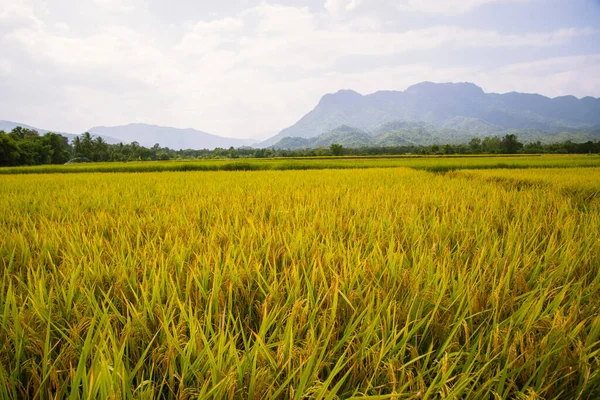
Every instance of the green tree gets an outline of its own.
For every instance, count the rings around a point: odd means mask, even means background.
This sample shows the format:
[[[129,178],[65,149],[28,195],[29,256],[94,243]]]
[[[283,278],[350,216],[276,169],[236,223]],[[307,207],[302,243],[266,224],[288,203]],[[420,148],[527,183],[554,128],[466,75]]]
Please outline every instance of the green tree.
[[[335,156],[341,156],[343,153],[344,148],[343,147],[341,144],[332,143],[330,146],[330,152]]]
[[[39,135],[37,131],[25,128],[18,126],[13,129],[9,135],[15,140],[17,141],[24,140],[31,140],[35,138],[39,137]]]
[[[441,154],[442,152],[442,147],[437,144],[435,144],[431,146],[431,153],[436,154]]]
[[[44,135],[41,139],[44,147],[48,148],[47,163],[56,164],[63,164],[70,159],[70,149],[67,138],[61,135],[49,132]]]
[[[480,138],[473,138],[469,143],[469,150],[473,153],[480,153],[482,150],[482,142]]]
[[[73,140],[72,144],[73,154],[74,157],[78,157],[82,149],[81,146],[81,140],[79,136],[76,136]]]
[[[500,142],[500,149],[502,153],[507,154],[514,154],[523,148],[523,143],[519,142],[516,135],[512,134],[506,134]]]
[[[108,145],[102,137],[98,136],[92,140],[92,156],[91,160],[96,161],[108,161],[110,157],[109,156]]]
[[[136,141],[134,141],[129,144],[130,149],[130,160],[140,160],[141,156],[141,149],[139,143]]]
[[[4,166],[8,166],[19,165],[20,157],[20,149],[17,142],[10,136],[4,132],[0,131],[0,165]]]
[[[89,132],[86,132],[81,135],[77,137],[73,140],[73,149],[74,157],[83,157],[92,160],[93,158],[93,143],[92,138]]]
[[[495,154],[500,152],[500,141],[501,140],[496,137],[485,137],[483,141],[482,142],[482,149],[484,153],[488,153]]]

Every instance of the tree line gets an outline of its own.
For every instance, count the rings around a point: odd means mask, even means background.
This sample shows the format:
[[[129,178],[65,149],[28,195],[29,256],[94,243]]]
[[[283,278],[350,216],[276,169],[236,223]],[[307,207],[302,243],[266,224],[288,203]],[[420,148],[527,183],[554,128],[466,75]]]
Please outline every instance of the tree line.
[[[174,150],[156,144],[149,148],[142,146],[137,142],[113,144],[109,144],[101,137],[94,137],[87,132],[77,137],[70,144],[66,137],[53,133],[39,134],[34,130],[18,127],[7,133],[0,131],[0,166],[36,165],[45,164],[63,164],[69,162],[117,162],[186,159],[237,158],[303,157],[357,155],[388,155],[411,154],[433,155],[454,154],[538,154],[542,153],[557,154],[582,154],[593,153],[600,154],[600,141],[580,143],[567,142],[548,144],[537,142],[524,144],[519,141],[516,135],[512,134],[500,138],[496,137],[474,138],[468,144],[422,145],[409,145],[386,147],[373,147],[347,148],[335,143],[328,148],[304,149],[255,149],[250,147],[232,148]]]
[[[327,156],[357,155],[355,156],[398,155],[407,154],[426,155],[481,154],[600,154],[600,141],[590,141],[579,143],[569,141],[545,144],[538,141],[524,144],[518,140],[517,135],[509,134],[501,138],[497,137],[473,138],[469,143],[460,144],[406,145],[379,147],[380,146],[353,148],[346,148],[339,144],[333,144],[328,148],[306,149],[282,149],[275,151],[278,157]]]

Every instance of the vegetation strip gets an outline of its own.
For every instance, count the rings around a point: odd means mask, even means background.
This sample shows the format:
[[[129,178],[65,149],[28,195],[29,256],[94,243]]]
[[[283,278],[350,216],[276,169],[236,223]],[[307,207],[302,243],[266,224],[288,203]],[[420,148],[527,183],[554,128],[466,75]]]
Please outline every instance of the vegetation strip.
[[[600,167],[600,156],[565,155],[557,156],[546,155],[542,156],[502,157],[498,156],[490,157],[485,156],[481,157],[470,156],[462,157],[372,158],[368,157],[345,159],[347,158],[301,159],[288,160],[284,159],[248,159],[236,161],[220,160],[109,163],[80,164],[72,165],[50,165],[0,168],[0,174],[39,174],[104,172],[108,173],[121,172],[157,172],[180,171],[252,171],[277,170],[345,169],[384,168],[400,168],[404,167],[435,172],[441,172],[466,169],[533,168],[569,168]]]

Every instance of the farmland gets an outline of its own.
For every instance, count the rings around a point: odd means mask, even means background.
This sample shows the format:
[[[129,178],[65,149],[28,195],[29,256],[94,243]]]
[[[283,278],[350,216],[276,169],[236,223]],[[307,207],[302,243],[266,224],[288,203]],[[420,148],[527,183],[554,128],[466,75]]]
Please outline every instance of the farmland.
[[[276,398],[384,398],[393,399],[472,398],[599,398],[600,390],[600,156],[564,157],[484,157],[217,161],[109,164],[5,168],[0,177],[0,398]]]
[[[600,158],[597,154],[592,156],[572,155],[538,155],[500,156],[496,155],[474,156],[427,156],[410,155],[406,156],[344,157],[317,157],[258,159],[216,159],[169,161],[119,162],[90,163],[70,165],[47,165],[0,168],[0,174],[86,173],[93,172],[113,173],[118,172],[232,171],[296,170],[323,169],[344,169],[389,168],[403,167],[438,172],[460,169],[529,168],[549,168],[600,167]]]

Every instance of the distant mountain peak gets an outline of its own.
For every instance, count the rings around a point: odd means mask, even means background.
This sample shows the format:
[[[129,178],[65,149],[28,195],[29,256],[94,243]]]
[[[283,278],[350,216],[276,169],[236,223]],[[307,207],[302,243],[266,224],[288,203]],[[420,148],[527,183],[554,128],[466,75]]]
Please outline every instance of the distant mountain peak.
[[[466,96],[480,96],[485,94],[482,88],[473,83],[468,82],[454,83],[437,83],[427,81],[415,84],[407,88],[405,92],[414,95],[423,95],[427,96],[436,95],[443,93],[452,93],[453,95]]]
[[[190,148],[195,149],[213,149],[217,147],[225,148],[251,145],[256,142],[251,139],[242,139],[222,137],[190,128],[182,129],[143,123],[130,123],[130,124],[119,126],[98,126],[88,130],[91,134],[112,136],[124,142],[131,142],[135,141],[146,147],[150,147],[157,143],[162,146],[177,150]]]
[[[380,91],[364,96],[352,90],[343,90],[323,96],[317,106],[293,125],[261,143],[264,146],[269,146],[286,137],[311,138],[334,131],[344,125],[354,127],[371,134],[390,123],[394,123],[400,129],[422,129],[415,125],[403,127],[402,122],[427,124],[441,131],[450,130],[463,134],[478,135],[482,132],[493,133],[510,130],[535,130],[547,132],[557,132],[572,130],[590,129],[600,125],[600,99],[589,97],[581,99],[571,96],[562,96],[553,99],[539,94],[511,93],[501,94],[484,92],[482,88],[471,82],[449,83],[420,82],[409,87],[404,91]]]
[[[355,91],[347,89],[343,89],[336,92],[327,94],[322,97],[319,103],[319,105],[325,106],[330,105],[348,105],[353,104],[361,100],[363,97],[361,94]]]

